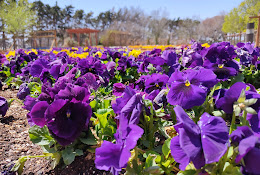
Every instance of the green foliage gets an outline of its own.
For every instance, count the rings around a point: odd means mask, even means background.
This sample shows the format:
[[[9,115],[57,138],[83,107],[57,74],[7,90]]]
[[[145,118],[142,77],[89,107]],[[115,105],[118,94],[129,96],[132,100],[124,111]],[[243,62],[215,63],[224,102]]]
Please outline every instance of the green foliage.
[[[25,162],[29,159],[28,157],[24,156],[22,157],[20,157],[16,163],[11,170],[11,171],[15,171],[20,175],[22,174]]]
[[[35,18],[35,14],[31,9],[31,3],[30,3],[26,0],[13,1],[11,0],[5,0],[1,5],[1,9],[4,9],[0,11],[0,17],[3,21],[6,27],[5,28],[6,31],[10,33],[15,34],[24,33],[34,22]]]
[[[162,151],[165,157],[168,158],[169,155],[171,150],[170,149],[171,138],[170,138],[168,139],[164,142],[164,143],[162,147]]]
[[[223,24],[223,26],[222,31],[226,33],[237,33],[241,32],[246,29],[246,22],[245,18],[242,17],[239,11],[239,9],[235,8],[233,9],[232,9],[228,15],[226,15],[224,19],[226,21]]]
[[[242,32],[246,30],[246,24],[249,22],[255,22],[255,30],[257,27],[258,20],[256,19],[249,19],[250,16],[257,16],[259,12],[260,8],[260,1],[258,0],[244,0],[239,6],[239,7],[232,9],[225,17],[225,21],[223,25],[222,31],[226,33],[237,33]]]
[[[71,164],[74,160],[76,156],[80,156],[83,155],[83,151],[78,149],[77,148],[75,151],[73,147],[66,147],[65,149],[61,151],[62,157],[65,164],[67,165]]]
[[[87,137],[88,138],[79,138],[81,142],[87,145],[97,145],[97,140],[91,132],[92,131],[89,131]]]
[[[31,141],[36,144],[41,145],[48,145],[55,140],[53,138],[50,134],[48,130],[47,126],[45,126],[41,128],[39,126],[35,125],[29,129],[29,136]]]

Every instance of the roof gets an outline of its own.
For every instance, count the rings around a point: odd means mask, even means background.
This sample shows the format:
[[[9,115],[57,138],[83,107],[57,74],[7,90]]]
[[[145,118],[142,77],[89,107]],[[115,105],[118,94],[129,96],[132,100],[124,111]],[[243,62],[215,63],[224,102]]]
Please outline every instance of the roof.
[[[98,30],[86,28],[79,28],[77,29],[67,29],[66,32],[69,33],[97,33],[100,31]]]

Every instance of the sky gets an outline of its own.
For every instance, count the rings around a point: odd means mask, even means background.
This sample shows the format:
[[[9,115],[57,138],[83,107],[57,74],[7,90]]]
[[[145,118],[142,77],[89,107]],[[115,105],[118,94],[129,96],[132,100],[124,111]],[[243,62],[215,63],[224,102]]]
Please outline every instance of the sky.
[[[113,8],[117,11],[119,8],[130,7],[138,7],[144,10],[146,14],[151,15],[153,11],[158,10],[163,10],[165,15],[169,18],[172,19],[180,17],[181,19],[188,18],[194,18],[202,20],[208,18],[218,15],[224,12],[228,13],[232,9],[239,6],[239,4],[244,0],[57,0],[58,5],[62,8],[68,5],[73,5],[76,11],[78,9],[83,9],[87,13],[91,11],[94,12],[94,16],[97,16],[100,12],[104,12]],[[48,4],[52,6],[56,4],[56,0],[42,0],[43,3]],[[35,0],[30,0],[28,1],[32,2]]]

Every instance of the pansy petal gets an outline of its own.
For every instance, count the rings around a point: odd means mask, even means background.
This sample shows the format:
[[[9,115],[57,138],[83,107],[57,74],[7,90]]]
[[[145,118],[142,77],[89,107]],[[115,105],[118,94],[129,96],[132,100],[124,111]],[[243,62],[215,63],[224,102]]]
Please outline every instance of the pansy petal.
[[[118,114],[119,114],[122,109],[127,103],[136,92],[135,91],[135,90],[127,86],[125,89],[122,97],[116,99],[116,103],[112,104],[112,107],[115,113]]]
[[[219,160],[225,153],[227,149],[229,138],[228,128],[226,125],[225,121],[221,118],[212,116],[207,113],[204,113],[201,117],[200,122],[199,120],[198,124],[201,130],[201,135],[202,145],[206,162],[208,164],[219,161]]]
[[[240,141],[238,149],[239,150],[239,154],[236,159],[236,163],[238,163],[248,152],[254,148],[259,139],[257,136],[251,135],[253,136],[250,136]]]
[[[114,144],[110,142],[106,141],[105,140],[101,146],[95,150],[95,165],[97,169],[109,171],[111,167],[115,168],[115,169],[120,171],[121,169],[119,165],[120,158],[121,154],[122,145],[118,144]],[[130,158],[129,156],[128,160]]]
[[[243,126],[239,127],[234,131],[231,133],[230,137],[232,141],[232,143],[240,143],[241,140],[248,137],[253,135],[254,134],[252,130],[247,126]]]
[[[194,160],[201,161],[202,159],[202,162],[197,162],[198,165],[202,165],[202,167],[204,163],[205,165],[205,162],[202,158],[201,160],[201,156],[203,156],[202,151],[202,147],[201,142],[200,135],[195,135],[195,134],[188,131],[182,128],[180,128],[179,131],[179,140],[180,146],[188,157],[191,159],[189,160]]]
[[[258,148],[254,148],[250,150],[244,158],[245,167],[244,167],[246,171],[247,172],[253,174],[260,174],[260,168],[259,164],[260,160],[260,149]]]
[[[131,124],[127,127],[128,133],[128,134],[125,140],[125,149],[128,149],[129,151],[135,147],[139,138],[141,138],[141,135],[142,137],[144,131],[143,130],[142,128],[137,125],[133,124]]]
[[[216,76],[213,71],[209,69],[202,68],[198,70],[196,74],[194,74],[195,76],[191,79],[190,80],[191,83],[195,85],[202,85],[209,88],[214,86],[217,82]]]
[[[173,126],[179,128],[181,127],[177,127],[181,125],[179,124],[183,124],[180,126],[182,127],[186,130],[187,130],[192,133],[196,135],[199,135],[200,134],[200,130],[199,128],[194,122],[187,114],[183,109],[182,107],[178,106],[177,105],[174,109],[176,116],[177,121],[178,121],[177,125]]]
[[[30,113],[31,119],[35,124],[41,127],[42,127],[46,124],[45,115],[44,115],[46,110],[49,106],[49,104],[45,101],[41,101],[37,103],[33,106],[33,107]]]
[[[179,163],[180,163],[179,169],[180,168],[181,170],[185,170],[186,166],[188,165],[190,161],[189,158],[180,146],[179,140],[179,136],[174,136],[176,137],[172,138],[170,147],[171,151],[171,154],[175,161]]]
[[[46,112],[47,126],[52,133],[59,138],[65,139],[71,141],[71,142],[75,140],[86,126],[86,125],[89,121],[92,113],[91,108],[88,104],[84,102],[80,102],[74,103],[67,100],[59,99],[53,102],[48,108]],[[58,141],[60,140],[59,139],[56,140],[61,144],[63,143]]]
[[[185,83],[176,82],[171,84],[171,88],[168,94],[167,93],[167,98],[168,102],[172,105],[179,105],[186,109],[190,109],[191,108],[194,106],[199,106],[203,104],[205,100],[206,96],[206,91],[202,88],[198,86],[192,85],[186,86]]]

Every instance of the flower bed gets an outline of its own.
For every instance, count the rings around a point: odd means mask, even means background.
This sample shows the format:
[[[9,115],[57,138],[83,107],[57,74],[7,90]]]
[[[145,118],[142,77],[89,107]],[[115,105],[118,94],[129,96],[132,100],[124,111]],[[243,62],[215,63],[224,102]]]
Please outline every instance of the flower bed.
[[[258,163],[260,159],[260,99],[259,48],[254,48],[250,43],[239,43],[236,47],[227,42],[215,43],[210,46],[194,42],[188,47],[159,47],[150,51],[130,50],[123,48],[77,48],[30,51],[18,50],[10,52],[5,55],[0,55],[1,67],[1,79],[3,83],[11,88],[19,89],[17,96],[24,104],[24,108],[29,111],[27,119],[30,125],[29,136],[32,142],[42,147],[43,155],[22,156],[12,165],[11,170],[22,173],[24,163],[28,160],[39,157],[44,157],[50,159],[53,168],[58,165],[68,165],[85,152],[95,153],[95,165],[97,169],[109,171],[115,174],[123,173],[130,174],[238,174],[260,174]],[[6,106],[2,105],[2,116],[6,110]]]

